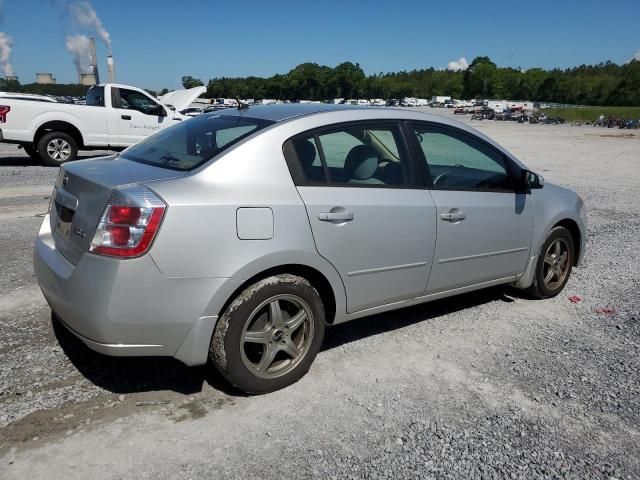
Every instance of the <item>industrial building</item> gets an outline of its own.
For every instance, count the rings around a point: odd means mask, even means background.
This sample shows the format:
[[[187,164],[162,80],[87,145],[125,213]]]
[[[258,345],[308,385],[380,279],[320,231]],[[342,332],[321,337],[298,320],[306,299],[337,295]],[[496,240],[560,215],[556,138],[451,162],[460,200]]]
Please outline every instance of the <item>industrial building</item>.
[[[79,76],[79,81],[80,85],[87,86],[93,86],[99,83],[97,78],[95,74],[91,73],[80,73]]]
[[[36,73],[36,83],[41,84],[56,84],[56,78],[52,76],[54,75],[51,73]]]

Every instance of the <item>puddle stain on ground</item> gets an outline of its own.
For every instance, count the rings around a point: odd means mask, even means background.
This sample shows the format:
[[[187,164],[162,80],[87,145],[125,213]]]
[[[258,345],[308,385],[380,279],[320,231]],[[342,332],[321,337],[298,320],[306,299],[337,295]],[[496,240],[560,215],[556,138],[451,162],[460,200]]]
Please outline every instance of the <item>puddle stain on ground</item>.
[[[76,433],[91,430],[107,424],[119,423],[127,417],[142,413],[156,413],[176,422],[203,418],[211,411],[235,405],[234,398],[189,398],[185,400],[183,395],[171,395],[171,400],[143,400],[137,395],[130,395],[124,400],[109,394],[96,397],[89,402],[69,403],[55,410],[37,410],[2,428],[0,438],[0,457],[12,450],[19,451],[23,449],[36,447]]]

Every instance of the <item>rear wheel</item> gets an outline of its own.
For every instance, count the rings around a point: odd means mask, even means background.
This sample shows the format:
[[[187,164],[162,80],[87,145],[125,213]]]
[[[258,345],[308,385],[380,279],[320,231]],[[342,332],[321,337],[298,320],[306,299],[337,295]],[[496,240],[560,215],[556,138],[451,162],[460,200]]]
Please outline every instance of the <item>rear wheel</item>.
[[[306,374],[322,345],[325,327],[324,308],[318,293],[305,278],[287,274],[283,274],[264,279],[244,290],[230,305],[218,321],[210,347],[210,357],[214,365],[231,384],[248,393],[255,394],[271,392],[293,384]]]
[[[77,144],[74,138],[65,132],[49,132],[41,137],[38,143],[37,150],[43,162],[48,165],[54,166],[58,166],[65,162],[75,160],[77,156],[78,149]]]
[[[569,231],[563,227],[554,227],[541,249],[537,264],[533,283],[529,290],[532,295],[539,298],[548,298],[553,297],[561,292],[569,279],[574,261],[574,246],[573,239]]]

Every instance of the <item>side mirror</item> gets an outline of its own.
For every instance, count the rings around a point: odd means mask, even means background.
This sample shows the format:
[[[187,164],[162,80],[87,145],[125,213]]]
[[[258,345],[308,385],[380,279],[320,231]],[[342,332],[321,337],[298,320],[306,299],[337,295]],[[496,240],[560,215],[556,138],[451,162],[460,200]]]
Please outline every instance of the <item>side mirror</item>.
[[[166,117],[167,115],[167,113],[165,109],[162,105],[158,105],[157,110],[157,115],[161,117]]]
[[[543,188],[544,184],[544,179],[542,176],[528,170],[522,169],[519,184],[522,189],[539,189]]]

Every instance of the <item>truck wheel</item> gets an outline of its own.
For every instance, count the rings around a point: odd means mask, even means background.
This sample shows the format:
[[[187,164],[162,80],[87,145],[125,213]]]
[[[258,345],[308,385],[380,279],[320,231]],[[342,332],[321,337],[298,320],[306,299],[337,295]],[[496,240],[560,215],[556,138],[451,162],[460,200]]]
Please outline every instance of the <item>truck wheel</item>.
[[[34,146],[30,145],[24,145],[23,148],[25,152],[26,153],[33,159],[39,162],[42,162],[42,159],[39,154],[37,150]]]
[[[78,149],[76,141],[68,134],[64,132],[51,132],[42,136],[39,141],[37,150],[45,164],[53,166],[58,166],[65,162],[75,160],[77,156]]]
[[[250,286],[235,298],[220,318],[214,332],[210,348],[210,359],[221,374],[232,384],[245,392],[252,394],[268,393],[288,386],[296,382],[306,374],[322,345],[325,327],[324,306],[316,289],[304,278],[289,274],[281,274],[264,279]]]

